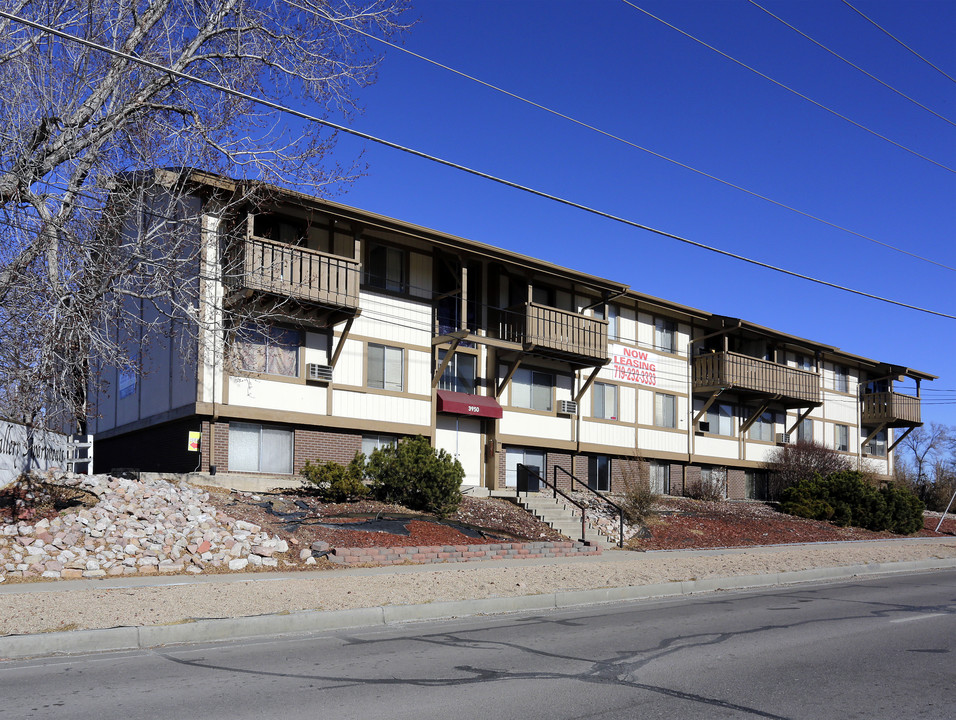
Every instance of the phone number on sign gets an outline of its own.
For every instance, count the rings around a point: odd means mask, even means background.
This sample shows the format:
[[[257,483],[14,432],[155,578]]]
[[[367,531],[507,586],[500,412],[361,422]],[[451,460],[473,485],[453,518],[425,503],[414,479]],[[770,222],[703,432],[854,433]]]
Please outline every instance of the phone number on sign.
[[[613,371],[613,378],[631,382],[654,386],[657,384],[656,372],[652,371],[640,370],[624,366],[616,365]]]

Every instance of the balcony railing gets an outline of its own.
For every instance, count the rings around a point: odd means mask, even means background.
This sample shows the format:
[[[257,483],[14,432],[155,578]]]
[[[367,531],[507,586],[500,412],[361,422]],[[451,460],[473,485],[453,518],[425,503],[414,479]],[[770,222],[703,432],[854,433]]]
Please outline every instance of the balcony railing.
[[[727,351],[701,355],[694,359],[693,374],[695,388],[723,388],[769,395],[779,395],[784,404],[797,405],[817,405],[821,403],[819,375],[813,372],[792,368],[771,361]]]
[[[237,288],[263,292],[300,301],[330,307],[356,309],[359,305],[360,263],[352,259],[256,237],[241,240],[236,271],[228,284]]]
[[[862,425],[871,425],[886,424],[891,427],[917,426],[921,424],[921,416],[920,399],[916,397],[893,392],[880,392],[865,394],[861,397],[862,406]]]
[[[502,314],[501,329],[501,338],[526,345],[533,345],[536,352],[551,353],[563,357],[604,362],[609,358],[607,321],[560,309],[529,302],[509,309]]]

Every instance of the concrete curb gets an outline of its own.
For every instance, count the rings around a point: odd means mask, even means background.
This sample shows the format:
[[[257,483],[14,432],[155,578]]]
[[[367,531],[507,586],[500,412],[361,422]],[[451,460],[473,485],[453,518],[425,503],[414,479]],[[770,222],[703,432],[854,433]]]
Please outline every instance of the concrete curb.
[[[480,615],[571,608],[625,601],[670,597],[725,590],[735,590],[822,581],[850,579],[856,577],[937,570],[956,569],[956,559],[947,558],[889,563],[876,563],[755,575],[680,581],[642,586],[617,587],[576,591],[558,591],[534,595],[473,599],[412,605],[400,605],[332,611],[309,611],[281,614],[200,620],[170,625],[98,629],[0,637],[0,660],[154,648],[162,645],[213,642],[288,634],[316,632]]]

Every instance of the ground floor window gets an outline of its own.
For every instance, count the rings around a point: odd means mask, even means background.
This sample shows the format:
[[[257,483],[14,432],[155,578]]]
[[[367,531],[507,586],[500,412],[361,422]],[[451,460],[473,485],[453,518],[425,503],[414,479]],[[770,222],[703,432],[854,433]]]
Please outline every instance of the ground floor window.
[[[727,472],[725,467],[715,466],[702,466],[700,470],[700,477],[701,487],[704,492],[709,495],[726,497],[727,491]]]
[[[291,429],[238,422],[230,422],[229,427],[229,471],[234,472],[254,472],[284,474],[291,474],[293,470],[294,433]]]
[[[365,434],[362,438],[362,453],[368,457],[376,450],[388,446],[393,446],[397,444],[398,439],[396,435],[380,434]]]
[[[771,499],[770,477],[770,473],[766,471],[750,470],[745,472],[745,491],[747,499],[766,501]]]
[[[544,452],[532,449],[518,448],[506,448],[506,468],[505,483],[506,487],[517,487],[517,465],[520,464],[526,465],[537,471],[540,476],[544,477],[546,472]]]
[[[610,492],[610,469],[611,461],[609,456],[603,455],[597,455],[588,457],[588,484],[592,489],[603,492]]]
[[[649,481],[650,489],[653,493],[660,494],[670,494],[670,474],[671,466],[667,463],[651,462],[649,465]]]

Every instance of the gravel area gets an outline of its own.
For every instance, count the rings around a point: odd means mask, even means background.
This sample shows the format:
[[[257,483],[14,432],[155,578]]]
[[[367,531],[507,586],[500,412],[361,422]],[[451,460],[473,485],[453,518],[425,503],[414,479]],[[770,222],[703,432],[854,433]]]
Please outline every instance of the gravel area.
[[[936,558],[956,558],[956,538],[944,540],[922,539],[754,548],[708,552],[611,552],[590,560],[572,559],[545,562],[525,561],[509,565],[484,563],[325,572],[302,572],[273,579],[267,574],[239,577],[226,575],[206,578],[171,577],[148,579],[159,586],[137,587],[143,579],[131,578],[125,587],[73,589],[78,583],[65,582],[0,587],[0,635],[35,633],[65,630],[182,623],[194,619],[235,617],[306,610],[332,610],[478,598],[529,595],[555,591],[643,585],[703,578],[761,574],[871,563],[885,563]]]

